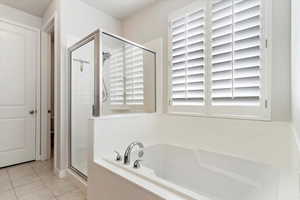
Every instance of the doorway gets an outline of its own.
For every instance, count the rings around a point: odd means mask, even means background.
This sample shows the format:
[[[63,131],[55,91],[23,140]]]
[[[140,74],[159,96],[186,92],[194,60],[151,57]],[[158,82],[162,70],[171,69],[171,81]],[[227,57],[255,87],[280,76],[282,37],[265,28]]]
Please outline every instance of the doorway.
[[[49,159],[53,159],[54,155],[54,148],[55,140],[54,142],[55,130],[54,126],[55,122],[55,95],[54,80],[55,70],[54,66],[55,62],[55,40],[54,27],[52,27],[50,34],[50,62],[48,76],[48,132],[50,141],[48,143],[49,154],[51,154],[47,156],[51,158]]]
[[[59,173],[58,167],[57,156],[57,144],[57,116],[58,112],[57,99],[57,51],[57,34],[55,22],[55,17],[53,17],[45,26],[42,30],[41,36],[42,46],[42,60],[41,83],[41,146],[41,160],[51,160],[54,167],[55,172]]]

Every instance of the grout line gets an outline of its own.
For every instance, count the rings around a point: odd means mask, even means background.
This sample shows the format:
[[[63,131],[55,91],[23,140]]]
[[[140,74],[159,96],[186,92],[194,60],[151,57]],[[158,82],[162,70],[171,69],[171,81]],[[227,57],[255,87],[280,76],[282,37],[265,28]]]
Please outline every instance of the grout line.
[[[13,182],[10,174],[6,168],[6,172],[8,176],[8,178],[12,188],[11,190],[12,190],[16,199],[17,200],[19,199],[16,193],[15,188],[13,184]]]

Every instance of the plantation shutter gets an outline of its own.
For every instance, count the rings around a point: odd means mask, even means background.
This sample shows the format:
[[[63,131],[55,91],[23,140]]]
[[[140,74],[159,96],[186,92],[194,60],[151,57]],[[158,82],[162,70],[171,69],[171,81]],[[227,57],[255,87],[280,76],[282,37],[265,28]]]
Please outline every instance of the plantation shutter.
[[[171,69],[172,73],[171,82],[172,89],[171,90],[172,95],[171,100],[172,105],[178,106],[187,105],[204,105],[205,94],[204,93],[205,88],[204,84],[205,80],[204,78],[205,54],[204,49],[205,51],[205,14],[204,9],[199,9],[199,10],[189,13],[181,17],[179,17],[171,21],[170,33],[172,37],[171,41],[172,49],[172,54]]]
[[[113,105],[123,105],[124,103],[124,57],[123,50],[121,47],[120,49],[114,50],[110,59],[110,104]]]
[[[144,81],[143,50],[137,47],[130,45],[125,48],[125,64],[126,68],[125,72],[126,82],[126,104],[131,105],[143,105],[144,103]]]
[[[262,67],[262,29],[261,0],[215,0],[212,5],[212,12],[211,53],[211,93],[212,105],[229,106],[260,106],[261,93],[261,76],[260,71]]]

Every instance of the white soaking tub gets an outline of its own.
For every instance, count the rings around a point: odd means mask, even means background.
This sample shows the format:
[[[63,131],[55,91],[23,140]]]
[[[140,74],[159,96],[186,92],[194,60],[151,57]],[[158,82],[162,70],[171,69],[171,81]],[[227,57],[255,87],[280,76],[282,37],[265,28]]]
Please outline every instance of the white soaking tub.
[[[145,147],[142,165],[140,169],[133,169],[132,166],[126,166],[121,162],[114,161],[110,158],[102,159],[102,163],[108,169],[110,165],[119,170],[111,170],[115,173],[131,181],[165,199],[176,200],[174,199],[195,200],[277,200],[277,195],[279,175],[279,171],[265,165],[226,155],[200,150],[193,150],[170,145],[160,144],[152,146]],[[131,163],[133,163],[135,156],[131,156]],[[136,176],[139,179],[131,179]],[[104,164],[105,162],[109,165]]]

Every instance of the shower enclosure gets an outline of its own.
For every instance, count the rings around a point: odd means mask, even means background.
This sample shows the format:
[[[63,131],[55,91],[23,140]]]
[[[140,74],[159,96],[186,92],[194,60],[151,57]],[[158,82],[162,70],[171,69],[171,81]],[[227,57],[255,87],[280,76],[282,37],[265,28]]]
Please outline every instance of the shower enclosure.
[[[89,137],[88,132],[88,120],[92,117],[97,117],[107,115],[138,113],[148,113],[155,112],[156,108],[156,94],[155,90],[156,76],[156,54],[147,48],[129,41],[121,37],[98,30],[77,43],[68,49],[69,55],[70,82],[69,85],[69,167],[83,178],[87,179],[88,175],[88,152],[92,150],[92,146],[88,144]]]

